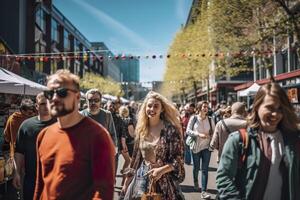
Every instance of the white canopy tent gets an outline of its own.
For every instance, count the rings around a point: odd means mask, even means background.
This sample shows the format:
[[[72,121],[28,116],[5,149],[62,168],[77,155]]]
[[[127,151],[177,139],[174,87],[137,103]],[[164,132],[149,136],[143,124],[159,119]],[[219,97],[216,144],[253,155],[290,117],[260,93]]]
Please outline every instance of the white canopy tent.
[[[45,86],[29,80],[18,75],[5,69],[0,67],[0,93],[20,94],[29,95],[37,95],[38,93],[47,89],[47,87]]]
[[[108,101],[109,100],[113,101],[117,100],[117,97],[112,95],[106,94],[105,93],[102,97],[104,98],[102,99]],[[129,100],[126,99],[122,97],[120,97],[120,99],[124,105],[125,102],[125,104],[130,102],[129,101]]]
[[[238,96],[244,97],[249,96],[255,95],[260,88],[260,87],[257,83],[253,83],[250,87],[244,90],[242,90],[238,92]]]

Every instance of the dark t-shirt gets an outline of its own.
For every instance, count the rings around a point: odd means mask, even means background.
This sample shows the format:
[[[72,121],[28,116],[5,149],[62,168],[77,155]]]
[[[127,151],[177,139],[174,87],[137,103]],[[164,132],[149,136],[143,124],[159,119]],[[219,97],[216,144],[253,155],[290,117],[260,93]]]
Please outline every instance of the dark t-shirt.
[[[16,152],[17,152],[24,155],[25,163],[25,178],[32,178],[34,182],[35,180],[36,168],[36,140],[39,133],[42,129],[56,122],[56,118],[48,121],[40,121],[37,116],[35,116],[24,121],[21,125],[18,134],[16,142]]]
[[[123,126],[122,137],[126,138],[126,144],[133,144],[134,142],[134,138],[130,136],[128,129],[129,126],[132,125],[134,126],[134,123],[132,118],[128,117],[126,118],[122,118],[123,122]]]

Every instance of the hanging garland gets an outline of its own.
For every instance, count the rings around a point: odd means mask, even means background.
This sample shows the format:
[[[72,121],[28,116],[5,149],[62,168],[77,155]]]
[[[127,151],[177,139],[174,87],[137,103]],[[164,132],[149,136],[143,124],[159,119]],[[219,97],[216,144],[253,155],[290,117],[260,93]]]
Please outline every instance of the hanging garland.
[[[116,60],[149,59],[161,59],[166,58],[168,59],[172,57],[178,58],[187,59],[202,57],[212,57],[220,59],[224,59],[226,57],[240,58],[241,57],[264,56],[271,57],[274,53],[271,49],[266,51],[249,51],[231,52],[223,53],[225,52],[209,53],[200,53],[192,54],[190,53],[169,55],[171,54],[163,55],[146,55],[142,56],[138,55],[127,55],[123,54],[117,55],[111,55],[107,56],[91,54],[99,51],[93,51],[71,52],[49,53],[22,54],[0,54],[0,57],[10,59],[14,59],[19,62],[26,61],[47,62],[51,60],[55,61],[78,60],[83,59],[86,63],[90,59],[94,60],[92,61],[98,60],[102,61],[106,59],[112,60]],[[294,52],[297,48],[291,48],[290,51]],[[279,51],[275,51],[276,55]]]

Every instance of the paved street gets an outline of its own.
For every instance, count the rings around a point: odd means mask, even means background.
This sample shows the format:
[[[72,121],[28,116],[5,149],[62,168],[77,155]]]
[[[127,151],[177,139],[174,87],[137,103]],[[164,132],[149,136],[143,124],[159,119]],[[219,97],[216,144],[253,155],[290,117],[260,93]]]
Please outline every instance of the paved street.
[[[192,165],[185,165],[186,176],[185,180],[181,185],[184,195],[186,200],[199,200],[200,198],[200,189],[199,191],[195,191],[193,187],[193,182],[192,173],[193,169]],[[215,181],[217,166],[216,160],[217,156],[217,152],[216,151],[212,153],[209,170],[208,193],[212,194],[212,199],[215,199],[216,189]],[[117,186],[115,189],[115,196],[114,200],[118,200],[118,193],[121,189],[121,179],[119,175],[118,175],[117,180]],[[119,167],[123,164],[123,161],[122,156],[120,156]],[[200,177],[199,178],[199,182],[201,188],[201,173],[199,173]],[[120,170],[118,168],[118,174]]]

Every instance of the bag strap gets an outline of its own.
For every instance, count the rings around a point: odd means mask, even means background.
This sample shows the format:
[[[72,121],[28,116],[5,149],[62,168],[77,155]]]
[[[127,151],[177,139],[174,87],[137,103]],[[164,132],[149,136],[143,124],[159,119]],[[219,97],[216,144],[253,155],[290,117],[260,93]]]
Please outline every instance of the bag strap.
[[[221,121],[223,125],[228,133],[231,133],[230,129],[228,127],[223,119]]]
[[[110,118],[109,120],[110,117],[108,112],[106,110],[105,113],[105,119],[106,127],[104,128],[109,129],[109,122]]]
[[[151,178],[150,183],[149,190],[149,194],[156,193],[156,183],[153,178]]]
[[[212,135],[213,134],[212,131],[212,126],[211,119],[208,115],[207,117],[209,122],[210,127],[209,134]]]
[[[194,127],[197,120],[197,116],[195,115],[193,115],[192,128],[193,131],[194,129]]]
[[[240,166],[242,166],[242,165],[246,159],[246,153],[249,143],[249,137],[246,129],[239,129],[240,141],[242,142],[243,146],[243,147],[240,157]]]
[[[12,131],[10,131],[10,137],[11,139],[9,145],[10,143],[10,157],[13,158],[14,158],[14,143],[12,133]]]

